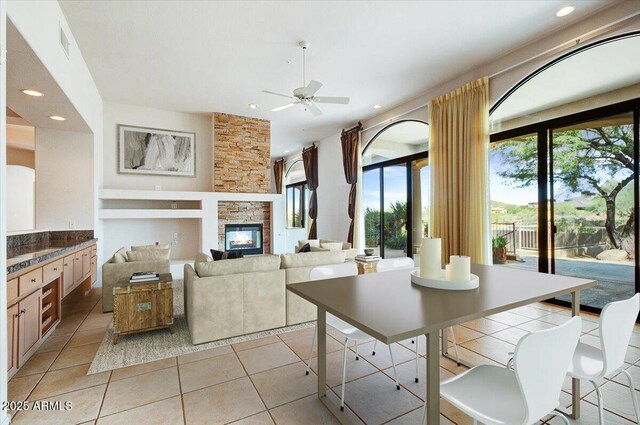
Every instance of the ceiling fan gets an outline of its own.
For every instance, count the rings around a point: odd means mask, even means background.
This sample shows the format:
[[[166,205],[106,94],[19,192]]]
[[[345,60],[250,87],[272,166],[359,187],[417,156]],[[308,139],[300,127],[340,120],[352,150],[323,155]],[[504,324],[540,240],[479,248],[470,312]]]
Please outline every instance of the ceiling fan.
[[[325,97],[315,96],[315,93],[322,87],[322,83],[312,79],[306,86],[306,49],[310,46],[309,42],[303,41],[298,44],[302,48],[303,54],[303,86],[294,90],[292,96],[265,90],[262,92],[291,99],[291,103],[272,109],[274,113],[291,107],[297,105],[302,105],[315,116],[320,116],[322,112],[315,103],[349,104],[349,97]]]

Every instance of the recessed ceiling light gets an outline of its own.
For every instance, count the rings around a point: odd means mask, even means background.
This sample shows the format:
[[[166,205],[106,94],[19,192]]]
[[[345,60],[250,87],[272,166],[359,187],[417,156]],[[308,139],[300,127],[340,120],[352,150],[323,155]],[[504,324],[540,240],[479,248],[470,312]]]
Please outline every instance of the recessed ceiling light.
[[[61,116],[53,115],[48,117],[50,118],[50,119],[58,121],[64,121],[67,119]]]
[[[381,105],[377,104],[372,107],[375,109],[380,109],[381,107]]]
[[[254,103],[250,103],[249,102],[248,107],[252,109],[256,109],[257,107],[258,106]]]
[[[289,150],[284,150],[285,155],[287,153],[289,153]]]
[[[23,89],[20,91],[24,94],[35,97],[40,97],[44,96],[44,94],[38,91],[30,89]]]
[[[555,14],[559,17],[562,17],[567,15],[573,12],[575,8],[572,6],[566,6],[562,8]]]

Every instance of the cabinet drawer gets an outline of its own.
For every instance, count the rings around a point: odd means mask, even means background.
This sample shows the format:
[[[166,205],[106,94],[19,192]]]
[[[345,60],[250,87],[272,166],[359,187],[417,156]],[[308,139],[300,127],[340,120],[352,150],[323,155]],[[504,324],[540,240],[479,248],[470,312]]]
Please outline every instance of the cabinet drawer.
[[[39,269],[34,270],[19,277],[19,295],[22,296],[28,294],[41,285],[43,281],[42,268],[37,268]]]
[[[18,279],[13,279],[7,282],[7,305],[11,305],[13,302],[18,296]]]
[[[48,283],[58,278],[63,270],[63,259],[58,260],[43,266],[43,282]]]
[[[97,246],[95,245],[91,247],[90,246],[91,256],[92,257],[98,256],[97,255]]]

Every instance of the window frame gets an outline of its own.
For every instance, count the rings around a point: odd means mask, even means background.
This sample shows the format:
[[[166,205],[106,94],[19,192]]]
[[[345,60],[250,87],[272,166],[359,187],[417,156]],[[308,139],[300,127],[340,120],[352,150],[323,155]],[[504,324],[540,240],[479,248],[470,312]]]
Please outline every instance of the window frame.
[[[286,229],[306,229],[306,214],[307,216],[306,200],[307,180],[297,182],[285,185],[286,207]],[[296,202],[295,189],[299,186],[300,194],[298,205],[300,209],[300,226],[292,226],[296,221],[295,208]],[[292,222],[289,221],[289,211],[290,205],[293,209]],[[290,204],[289,193],[289,189],[293,189],[293,200]]]
[[[406,225],[407,233],[407,257],[413,258],[413,182],[413,174],[412,163],[417,160],[426,159],[430,158],[428,149],[425,151],[368,165],[362,167],[363,174],[368,171],[376,169],[380,169],[379,176],[380,203],[379,207],[380,215],[380,257],[384,258],[385,245],[384,234],[384,167],[403,165],[406,167],[406,175],[407,219]],[[397,121],[384,127],[372,137],[362,150],[362,156],[364,157],[366,151],[374,143],[378,136],[393,126],[408,122],[418,122],[430,126],[427,122],[415,119],[406,119]]]

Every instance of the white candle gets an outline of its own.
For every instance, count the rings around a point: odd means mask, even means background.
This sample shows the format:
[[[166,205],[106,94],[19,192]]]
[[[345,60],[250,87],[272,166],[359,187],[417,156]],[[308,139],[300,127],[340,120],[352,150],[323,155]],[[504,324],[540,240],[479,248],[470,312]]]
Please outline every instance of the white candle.
[[[451,281],[451,268],[450,264],[447,264],[445,267],[445,278],[447,281]]]
[[[423,238],[420,250],[420,276],[424,278],[435,279],[440,278],[441,268],[441,238]]]
[[[458,281],[470,281],[470,257],[466,256],[459,256],[455,255],[450,257],[451,275],[451,280]]]

